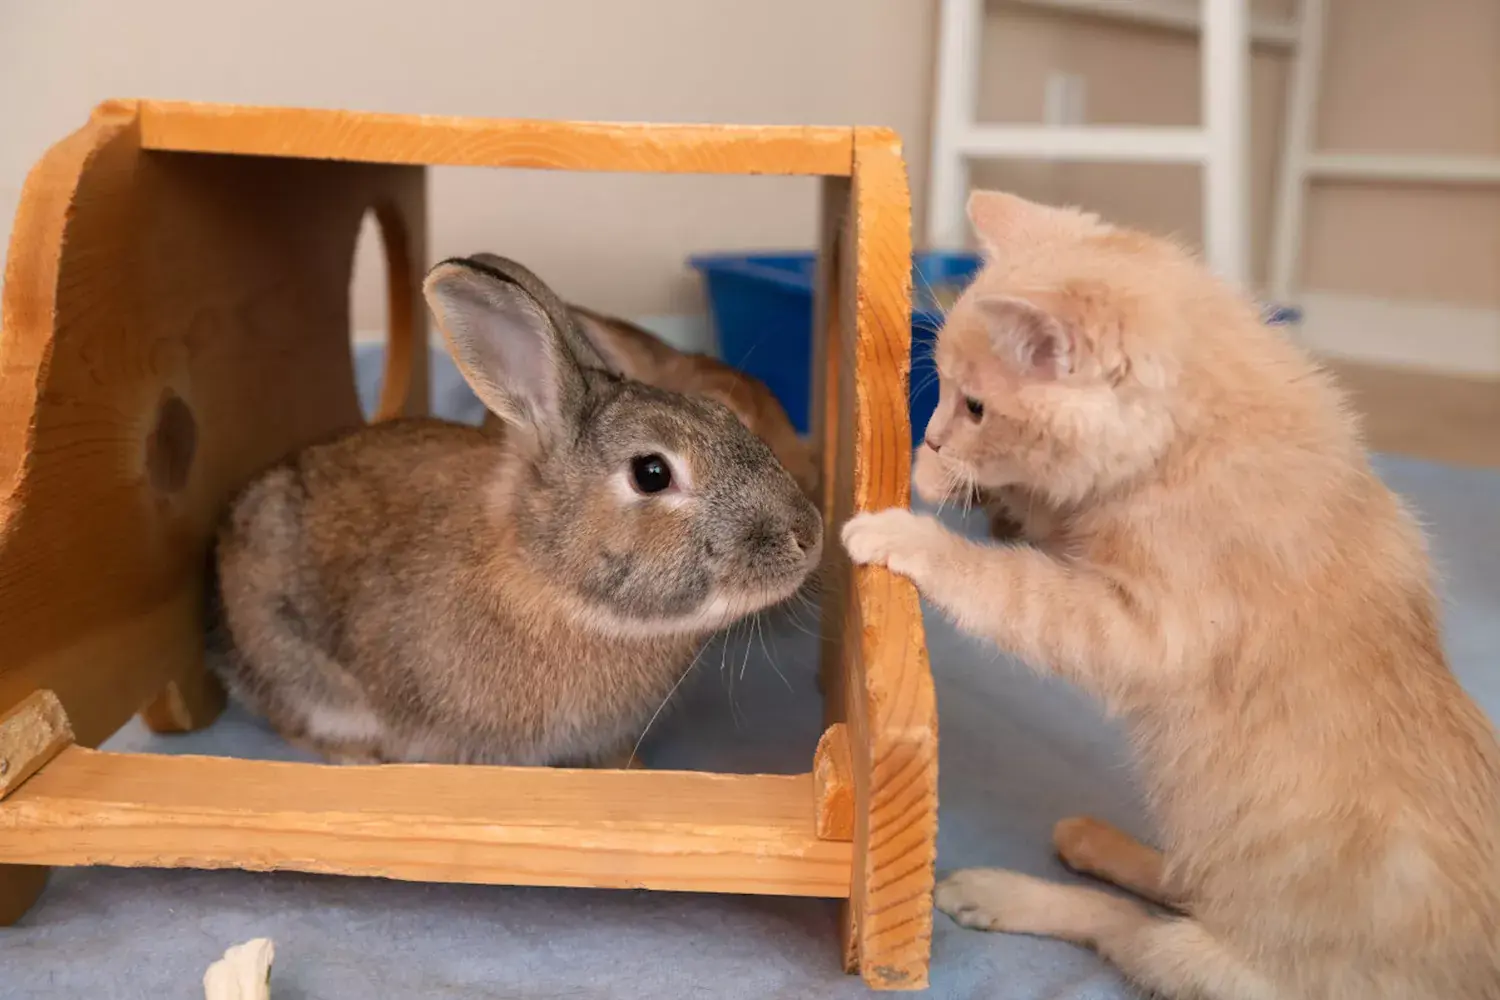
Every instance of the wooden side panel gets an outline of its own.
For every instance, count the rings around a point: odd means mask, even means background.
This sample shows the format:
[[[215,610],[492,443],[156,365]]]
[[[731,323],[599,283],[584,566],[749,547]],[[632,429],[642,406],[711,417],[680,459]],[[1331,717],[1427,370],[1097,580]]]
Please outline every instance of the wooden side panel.
[[[854,788],[848,741],[847,726],[843,723],[836,723],[825,729],[815,750],[813,774],[816,809],[816,831],[823,839],[852,840],[854,823]]]
[[[824,515],[825,557],[822,569],[823,591],[819,683],[823,695],[826,726],[845,720],[844,672],[842,668],[842,626],[847,610],[849,563],[835,542],[839,526],[848,518],[852,503],[852,467],[845,452],[852,447],[852,429],[843,414],[842,401],[850,396],[841,386],[847,371],[845,357],[851,334],[848,321],[843,318],[844,234],[850,209],[851,184],[848,178],[828,178],[823,181],[820,203],[820,234],[814,300],[810,436],[818,450],[822,510]]]
[[[878,988],[918,989],[927,986],[937,815],[937,719],[918,596],[912,585],[883,568],[861,567],[850,574],[840,653],[856,796],[855,871],[845,930],[865,981]],[[852,318],[853,336],[846,337],[839,363],[838,501],[855,513],[910,503],[910,438],[907,389],[910,361],[910,203],[898,137],[884,129],[857,129],[851,211],[844,234],[842,317]]]
[[[383,201],[373,206],[383,245],[387,283],[387,311],[388,321],[386,362],[376,420],[425,415],[430,412],[430,359],[426,325],[427,311],[419,289],[429,263],[426,246],[426,209],[424,192],[419,188],[404,192],[404,197]]]
[[[813,777],[418,765],[339,767],[202,757],[112,754],[71,746],[0,804],[0,863],[25,864],[280,869],[429,881],[631,888],[838,897],[849,891],[852,844],[822,839],[815,832]]]
[[[592,171],[818,175],[849,175],[853,130],[845,127],[735,126],[723,125],[651,125],[402,115],[361,112],[144,101],[142,105],[142,145],[150,149],[407,164],[539,168]]]
[[[348,286],[359,222],[366,207],[383,206],[405,223],[415,253],[422,253],[423,174],[421,168],[142,152],[135,105],[110,104],[44,156],[24,186],[10,245],[0,330],[0,678],[0,713],[41,687],[59,695],[81,745],[94,746],[160,693],[150,715],[164,728],[205,723],[218,703],[202,677],[202,617],[206,547],[227,497],[252,475],[294,449],[360,422],[349,345]],[[416,311],[412,342],[425,341],[425,327]]]

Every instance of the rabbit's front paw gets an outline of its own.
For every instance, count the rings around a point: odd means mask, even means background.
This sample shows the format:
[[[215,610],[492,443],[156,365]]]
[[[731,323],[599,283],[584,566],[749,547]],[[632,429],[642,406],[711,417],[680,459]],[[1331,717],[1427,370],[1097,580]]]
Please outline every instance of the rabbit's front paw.
[[[902,508],[891,509],[857,515],[846,524],[842,532],[844,545],[854,563],[884,565],[894,572],[916,580],[950,540],[948,531],[936,520]]]

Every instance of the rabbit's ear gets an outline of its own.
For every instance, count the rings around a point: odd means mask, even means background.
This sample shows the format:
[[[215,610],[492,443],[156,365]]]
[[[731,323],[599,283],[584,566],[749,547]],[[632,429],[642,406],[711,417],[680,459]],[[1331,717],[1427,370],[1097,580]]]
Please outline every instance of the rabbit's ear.
[[[576,305],[569,307],[576,326],[611,373],[636,381],[655,383],[661,376],[683,360],[684,356],[643,328],[619,319],[603,315]]]
[[[425,299],[447,341],[458,369],[487,408],[513,427],[532,434],[539,445],[547,445],[569,429],[583,409],[585,386],[566,315],[555,295],[530,272],[516,263],[488,255],[481,259],[452,258],[437,265],[428,273],[423,287]]]

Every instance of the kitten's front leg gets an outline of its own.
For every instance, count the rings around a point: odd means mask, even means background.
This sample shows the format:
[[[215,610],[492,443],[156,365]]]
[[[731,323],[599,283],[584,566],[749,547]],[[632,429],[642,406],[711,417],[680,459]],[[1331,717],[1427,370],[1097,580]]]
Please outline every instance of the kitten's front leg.
[[[884,565],[909,579],[963,630],[992,639],[1002,648],[1037,667],[1060,672],[1107,700],[1124,683],[1119,664],[1160,662],[1164,654],[1152,628],[1121,588],[1099,574],[1061,561],[1034,547],[980,544],[952,532],[935,520],[899,508],[854,517],[844,528],[843,541],[855,563]]]

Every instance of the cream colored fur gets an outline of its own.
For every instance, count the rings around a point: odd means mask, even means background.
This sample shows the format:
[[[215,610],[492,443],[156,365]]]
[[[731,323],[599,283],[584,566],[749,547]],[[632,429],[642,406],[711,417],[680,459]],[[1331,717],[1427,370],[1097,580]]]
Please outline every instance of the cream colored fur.
[[[916,488],[928,499],[974,494],[1021,532],[1016,544],[976,543],[906,509],[863,514],[845,526],[844,543],[857,563],[880,563],[909,578],[962,628],[1096,695],[1130,727],[1162,852],[1085,817],[1060,821],[1053,836],[1064,862],[1168,909],[994,869],[961,871],[938,886],[936,905],[969,927],[1053,936],[1095,948],[1141,988],[1175,1000],[1472,1000],[1500,997],[1500,757],[1491,727],[1451,674],[1440,645],[1428,557],[1414,520],[1373,473],[1342,394],[1313,362],[1260,320],[1251,304],[1177,247],[1079,214],[984,192],[969,207],[990,260],[949,316],[935,350],[942,396],[916,460]]]

